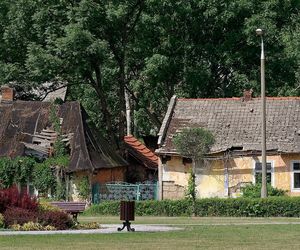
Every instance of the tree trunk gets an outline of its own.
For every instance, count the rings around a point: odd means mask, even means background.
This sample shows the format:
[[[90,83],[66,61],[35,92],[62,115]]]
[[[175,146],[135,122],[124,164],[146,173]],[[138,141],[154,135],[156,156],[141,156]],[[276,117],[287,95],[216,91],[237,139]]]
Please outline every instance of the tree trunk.
[[[128,92],[125,88],[125,94],[126,110],[126,117],[127,131],[127,135],[131,135],[131,108],[129,96]]]
[[[94,68],[96,76],[96,82],[91,75],[89,78],[99,98],[100,106],[106,125],[108,131],[108,135],[110,142],[110,144],[114,150],[118,147],[117,146],[113,130],[111,114],[110,114],[107,103],[105,94],[102,86],[101,71],[99,66],[95,65],[94,64]]]
[[[193,211],[192,212],[192,216],[195,217],[196,215],[196,163],[197,165],[196,160],[193,160],[192,163],[192,172],[193,184],[194,188],[192,196],[192,207]]]
[[[125,94],[125,60],[124,55],[121,60],[120,58],[119,65],[119,95],[120,101],[119,114],[119,134],[120,148],[122,153],[124,149],[123,146],[123,141],[125,133],[125,128],[126,118],[125,113],[126,113]]]

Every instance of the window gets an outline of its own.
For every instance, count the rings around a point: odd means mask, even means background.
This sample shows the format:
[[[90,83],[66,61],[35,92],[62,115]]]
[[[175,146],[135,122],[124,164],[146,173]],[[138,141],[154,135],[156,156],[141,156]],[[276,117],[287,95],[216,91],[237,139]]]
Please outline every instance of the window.
[[[260,162],[255,162],[254,177],[254,183],[261,183],[262,181],[262,163]],[[271,162],[267,162],[267,183],[272,184],[274,180],[273,181],[272,170],[272,164]]]
[[[291,174],[292,174],[291,178],[292,184],[291,182],[292,186],[292,190],[299,190],[300,192],[300,161],[293,161],[292,164],[292,170]]]

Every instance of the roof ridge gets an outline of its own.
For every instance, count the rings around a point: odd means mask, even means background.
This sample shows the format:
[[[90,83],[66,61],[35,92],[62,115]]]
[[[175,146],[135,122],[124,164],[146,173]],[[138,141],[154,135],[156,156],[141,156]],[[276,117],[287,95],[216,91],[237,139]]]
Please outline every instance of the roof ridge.
[[[198,101],[207,100],[241,100],[242,97],[229,97],[225,98],[179,98],[176,100],[181,101],[195,101],[200,100]],[[271,97],[267,96],[266,98],[272,100],[300,100],[300,98],[299,96],[295,96],[279,97]],[[261,97],[252,97],[252,99],[261,99]]]

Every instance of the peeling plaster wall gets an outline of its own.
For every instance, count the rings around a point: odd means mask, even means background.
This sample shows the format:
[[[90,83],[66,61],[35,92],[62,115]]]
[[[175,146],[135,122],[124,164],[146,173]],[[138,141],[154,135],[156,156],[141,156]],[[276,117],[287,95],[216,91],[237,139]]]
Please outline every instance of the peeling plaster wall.
[[[103,184],[108,182],[123,181],[125,180],[125,176],[126,168],[124,167],[118,167],[116,168],[106,169],[102,169],[99,171],[98,171],[96,175],[94,175],[93,174],[92,183],[98,183]]]
[[[101,184],[109,182],[118,181],[124,181],[125,179],[125,174],[126,168],[122,167],[117,167],[119,168],[106,169],[102,169],[92,176],[93,177],[90,176],[92,180],[92,184],[97,183],[101,183]],[[88,176],[89,176],[89,172],[85,171],[80,171],[73,174],[71,179],[70,182],[70,194],[71,200],[76,201],[82,201],[82,200],[79,195],[78,190],[78,186],[83,177]]]
[[[232,197],[236,197],[240,196],[240,187],[254,182],[254,167],[256,161],[261,161],[261,157],[252,156],[254,157],[240,157],[227,160],[217,160],[206,163],[204,170],[196,170],[196,176],[197,196],[202,198],[207,197],[228,197],[229,195]],[[192,164],[182,164],[182,157],[173,156],[170,161],[168,161],[164,164],[160,163],[162,168],[162,173],[163,199],[179,199],[184,197],[183,192],[176,191],[181,186],[181,190],[185,190],[188,184],[189,172]],[[287,194],[291,196],[300,196],[300,191],[291,191],[291,161],[300,160],[300,154],[286,154],[284,155],[267,156],[267,162],[271,162],[273,166],[272,173],[272,184],[273,186],[287,191]],[[174,191],[178,193],[178,196],[174,195]]]

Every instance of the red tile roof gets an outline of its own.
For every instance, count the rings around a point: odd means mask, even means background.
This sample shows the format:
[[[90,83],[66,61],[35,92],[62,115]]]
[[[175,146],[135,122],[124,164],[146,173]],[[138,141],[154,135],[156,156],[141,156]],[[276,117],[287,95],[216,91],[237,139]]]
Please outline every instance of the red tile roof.
[[[126,144],[131,150],[131,152],[130,153],[134,155],[136,157],[147,167],[153,168],[157,168],[158,166],[158,157],[149,149],[137,139],[133,136],[131,135],[123,137]]]

